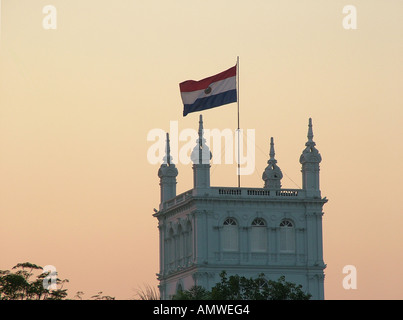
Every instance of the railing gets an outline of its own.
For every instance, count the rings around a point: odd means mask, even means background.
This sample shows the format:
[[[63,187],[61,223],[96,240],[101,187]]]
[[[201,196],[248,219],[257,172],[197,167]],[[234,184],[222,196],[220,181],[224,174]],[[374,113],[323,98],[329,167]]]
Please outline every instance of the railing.
[[[279,196],[284,197],[282,196],[289,197],[297,197],[300,191],[301,190],[295,189],[286,189],[284,190],[276,190],[276,196]]]
[[[300,189],[288,189],[272,190],[260,188],[239,188],[217,187],[211,187],[209,194],[216,196],[220,196],[223,195],[227,196],[248,197],[262,198],[265,197],[276,198],[281,197],[279,198],[286,197],[300,197],[304,195],[304,190]]]
[[[219,194],[222,195],[240,195],[242,194],[242,190],[241,189],[225,188],[219,188],[218,191]]]
[[[182,202],[183,202],[192,196],[192,190],[189,190],[185,192],[176,196],[176,197],[166,202],[166,208],[169,208]]]
[[[260,190],[252,189],[247,189],[247,195],[251,195],[266,196],[270,196],[270,190],[262,190],[258,189]]]
[[[272,190],[260,188],[242,188],[220,187],[212,187],[205,189],[203,189],[202,196],[211,197],[216,197],[241,198],[245,199],[250,198],[255,198],[259,199],[266,198],[270,199],[289,198],[298,198],[305,197],[305,190],[301,189],[286,189]],[[174,198],[170,200],[165,203],[165,209],[170,208],[183,202],[192,197],[192,195],[197,195],[197,190],[192,189],[178,195]]]

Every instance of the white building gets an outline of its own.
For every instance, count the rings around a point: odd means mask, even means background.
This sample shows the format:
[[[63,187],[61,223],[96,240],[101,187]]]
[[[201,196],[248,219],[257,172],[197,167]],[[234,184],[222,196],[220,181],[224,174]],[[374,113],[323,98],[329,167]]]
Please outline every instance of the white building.
[[[194,188],[176,196],[176,178],[178,171],[170,156],[169,137],[167,133],[166,157],[158,172],[161,190],[161,201],[158,212],[153,215],[157,218],[160,237],[160,270],[159,275],[161,299],[169,299],[179,290],[186,290],[197,284],[209,290],[220,280],[219,274],[225,269],[228,276],[237,274],[241,276],[256,278],[262,272],[268,279],[277,280],[283,274],[286,281],[302,284],[304,290],[312,295],[312,299],[324,299],[324,269],[322,237],[322,207],[327,202],[327,198],[322,198],[319,186],[319,165],[321,158],[313,140],[312,122],[309,118],[308,140],[300,157],[302,168],[302,189],[281,189],[282,173],[275,159],[273,137],[271,139],[268,165],[263,173],[264,187],[260,188],[214,187],[210,186],[210,162],[211,154],[203,136],[203,123],[200,115],[199,128],[199,138],[191,156],[193,162]]]

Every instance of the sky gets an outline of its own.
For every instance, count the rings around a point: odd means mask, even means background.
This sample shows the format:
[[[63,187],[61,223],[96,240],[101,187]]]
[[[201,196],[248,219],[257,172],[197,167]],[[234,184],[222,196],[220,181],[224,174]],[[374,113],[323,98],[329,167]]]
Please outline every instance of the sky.
[[[403,19],[403,2],[399,0],[332,1],[208,0],[137,1],[133,0],[1,0],[0,76],[0,270],[10,269],[18,263],[28,261],[42,266],[54,265],[60,278],[71,280],[67,287],[71,297],[80,290],[87,299],[100,291],[117,299],[135,299],[136,290],[147,284],[156,287],[159,262],[157,220],[152,215],[160,203],[158,164],[151,163],[146,155],[154,142],[147,139],[149,132],[156,129],[170,131],[171,122],[178,126],[178,130],[197,129],[199,112],[183,117],[179,83],[188,79],[199,80],[234,66],[239,55],[240,126],[255,131],[255,171],[242,177],[242,186],[263,187],[261,176],[268,160],[270,137],[274,137],[277,163],[284,173],[283,188],[301,188],[300,157],[306,141],[308,118],[313,118],[314,140],[322,156],[320,179],[321,191],[330,201],[324,205],[323,240],[326,299],[403,299],[403,211],[401,191],[403,148]],[[202,112],[205,128],[237,129],[236,103]],[[237,186],[236,164],[212,164],[210,183],[214,186]],[[178,163],[177,194],[193,188],[191,164]],[[357,270],[357,289],[343,288],[343,267],[352,264]],[[348,14],[342,10],[347,5],[355,6],[356,28],[346,28]],[[47,4],[56,10],[56,20],[48,18],[50,11],[42,11]]]

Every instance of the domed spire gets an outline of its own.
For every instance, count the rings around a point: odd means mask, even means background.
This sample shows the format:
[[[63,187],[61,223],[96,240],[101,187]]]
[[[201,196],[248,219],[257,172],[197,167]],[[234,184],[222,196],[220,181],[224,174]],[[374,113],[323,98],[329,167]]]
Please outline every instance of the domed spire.
[[[167,132],[166,137],[166,153],[163,159],[163,162],[160,167],[158,171],[158,175],[160,179],[161,195],[161,204],[166,201],[176,196],[176,178],[178,174],[178,171],[173,162],[172,156],[170,154],[170,150],[169,135]]]
[[[316,144],[313,141],[313,135],[312,122],[312,118],[309,118],[308,129],[308,133],[307,138],[308,136],[308,142],[309,142]]]
[[[270,158],[268,162],[269,163],[277,163],[277,160],[275,160],[275,154],[274,145],[274,141],[273,137],[271,137],[270,144],[270,151],[269,156],[270,154]]]
[[[302,188],[307,190],[307,196],[320,197],[319,180],[319,175],[320,167],[319,165],[322,160],[321,156],[319,152],[316,148],[316,144],[313,140],[312,118],[309,118],[308,128],[308,132],[307,136],[308,140],[305,144],[305,148],[302,152],[300,158],[300,162],[302,165]]]
[[[307,136],[308,140],[305,144],[306,148],[304,149],[300,158],[300,163],[302,164],[306,162],[315,163],[320,163],[322,159],[320,154],[318,150],[315,148],[316,144],[313,140],[313,139],[312,118],[309,118],[308,131],[308,132]]]
[[[169,133],[166,133],[166,142],[165,155],[163,159],[163,164],[170,166],[173,159],[171,155],[170,154],[170,146]]]
[[[196,141],[196,145],[193,150],[191,154],[191,159],[193,163],[193,171],[194,185],[194,189],[199,190],[197,189],[203,190],[202,189],[210,187],[210,160],[212,156],[209,147],[205,143],[206,141],[203,136],[203,122],[202,115],[200,115],[199,123],[198,138]]]
[[[209,164],[210,160],[212,157],[209,147],[205,144],[206,140],[203,135],[204,130],[203,127],[203,122],[202,115],[200,115],[199,122],[198,138],[196,141],[196,145],[193,150],[191,154],[191,159],[194,164]]]
[[[271,137],[270,146],[270,158],[267,163],[269,164],[266,168],[261,178],[265,181],[264,188],[276,189],[280,189],[281,187],[281,180],[283,176],[281,169],[277,166],[277,161],[275,158],[274,142],[273,137]]]

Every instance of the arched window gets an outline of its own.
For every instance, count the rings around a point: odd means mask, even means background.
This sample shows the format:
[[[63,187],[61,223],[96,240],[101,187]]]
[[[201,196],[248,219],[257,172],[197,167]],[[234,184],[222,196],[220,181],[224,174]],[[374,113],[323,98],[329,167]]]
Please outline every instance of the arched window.
[[[287,219],[284,220],[280,222],[280,251],[284,252],[288,252],[290,253],[295,252],[295,230],[293,222]]]
[[[238,225],[235,219],[231,218],[227,218],[224,222],[223,224],[222,237],[222,249],[225,251],[238,251]]]
[[[257,218],[253,220],[251,227],[251,251],[254,252],[266,252],[267,250],[267,231],[266,224],[264,220],[260,218]]]

